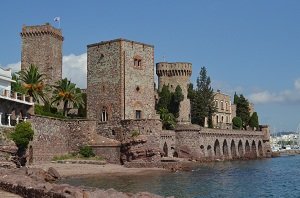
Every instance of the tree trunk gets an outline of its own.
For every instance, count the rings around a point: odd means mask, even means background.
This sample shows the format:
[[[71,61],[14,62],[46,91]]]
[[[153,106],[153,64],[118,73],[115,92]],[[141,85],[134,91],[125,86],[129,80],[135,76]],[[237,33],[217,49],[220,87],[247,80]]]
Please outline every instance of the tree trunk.
[[[64,101],[64,105],[63,109],[64,113],[64,116],[67,116],[67,113],[68,109],[67,111],[68,105],[68,101]]]

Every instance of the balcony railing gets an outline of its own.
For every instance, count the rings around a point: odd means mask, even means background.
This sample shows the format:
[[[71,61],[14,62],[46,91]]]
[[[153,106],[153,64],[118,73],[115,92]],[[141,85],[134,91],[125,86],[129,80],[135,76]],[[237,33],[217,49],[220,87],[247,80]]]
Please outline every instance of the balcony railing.
[[[3,98],[4,98],[18,102],[29,103],[33,104],[33,98],[17,92],[13,92],[9,90],[4,89],[0,89],[0,95],[1,93],[0,97]]]

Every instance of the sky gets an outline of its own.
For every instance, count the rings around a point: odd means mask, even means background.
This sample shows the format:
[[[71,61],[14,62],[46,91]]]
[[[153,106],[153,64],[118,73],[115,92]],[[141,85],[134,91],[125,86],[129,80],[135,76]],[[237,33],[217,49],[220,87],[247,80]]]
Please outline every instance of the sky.
[[[123,38],[155,45],[155,62],[160,62],[164,60],[170,62],[191,62],[193,66],[193,73],[190,82],[195,83],[201,67],[205,66],[212,81],[212,87],[232,96],[236,92],[245,96],[249,101],[253,103],[258,114],[260,123],[270,125],[272,133],[279,131],[296,131],[300,123],[300,11],[300,0],[294,0],[190,0],[150,0],[146,1],[136,0],[93,0],[83,1],[75,0],[71,1],[53,0],[49,1],[31,0],[27,1],[5,0],[1,2],[0,21],[1,25],[0,34],[0,66],[4,68],[11,68],[16,71],[20,69],[21,49],[21,42],[20,33],[23,25],[39,25],[48,22],[58,28],[59,24],[53,21],[55,17],[61,17],[60,25],[65,39],[63,45],[63,77],[68,77],[81,88],[86,88],[86,53],[88,44],[119,38]]]

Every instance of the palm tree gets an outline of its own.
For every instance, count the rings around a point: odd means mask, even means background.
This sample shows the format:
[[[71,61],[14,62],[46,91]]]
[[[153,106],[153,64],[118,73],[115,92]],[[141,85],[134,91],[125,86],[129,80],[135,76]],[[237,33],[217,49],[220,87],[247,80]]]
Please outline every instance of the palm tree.
[[[22,71],[18,72],[19,76],[19,80],[21,80],[23,84],[22,85],[25,91],[25,94],[27,94],[33,97],[34,101],[38,102],[38,104],[40,99],[42,99],[45,103],[45,87],[44,80],[46,79],[46,75],[44,74],[40,74],[37,67],[34,65],[32,63],[28,69],[29,70],[20,70]]]
[[[84,102],[81,91],[79,88],[76,88],[76,84],[75,84],[71,82],[66,78],[63,79],[58,81],[57,81],[55,86],[52,87],[54,88],[53,95],[53,99],[52,103],[57,103],[59,106],[59,102],[63,101],[63,111],[65,116],[67,116],[68,110],[68,104],[71,103],[75,106],[74,107],[84,106]]]
[[[13,92],[22,93],[20,94],[25,94],[26,92],[23,86],[22,87],[22,82],[20,81],[19,76],[15,73],[13,73],[12,76],[12,80],[13,80],[15,81],[11,83],[11,89]]]

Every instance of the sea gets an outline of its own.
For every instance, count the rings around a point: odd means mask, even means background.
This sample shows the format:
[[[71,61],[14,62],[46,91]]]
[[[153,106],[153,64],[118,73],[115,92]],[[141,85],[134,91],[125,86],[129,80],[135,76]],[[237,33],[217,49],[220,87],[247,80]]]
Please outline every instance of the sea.
[[[62,182],[78,186],[82,186],[95,187],[103,189],[113,188],[119,191],[126,192],[139,192],[146,191],[163,196],[174,196],[177,198],[200,198],[204,197],[213,198],[218,197],[223,198],[227,197],[232,198],[272,197],[285,198],[300,198],[300,155],[285,156],[274,158],[262,159],[246,161],[233,161],[215,162],[197,165],[190,171],[166,172],[156,172],[152,174],[124,175],[115,175],[84,177],[65,178]]]

